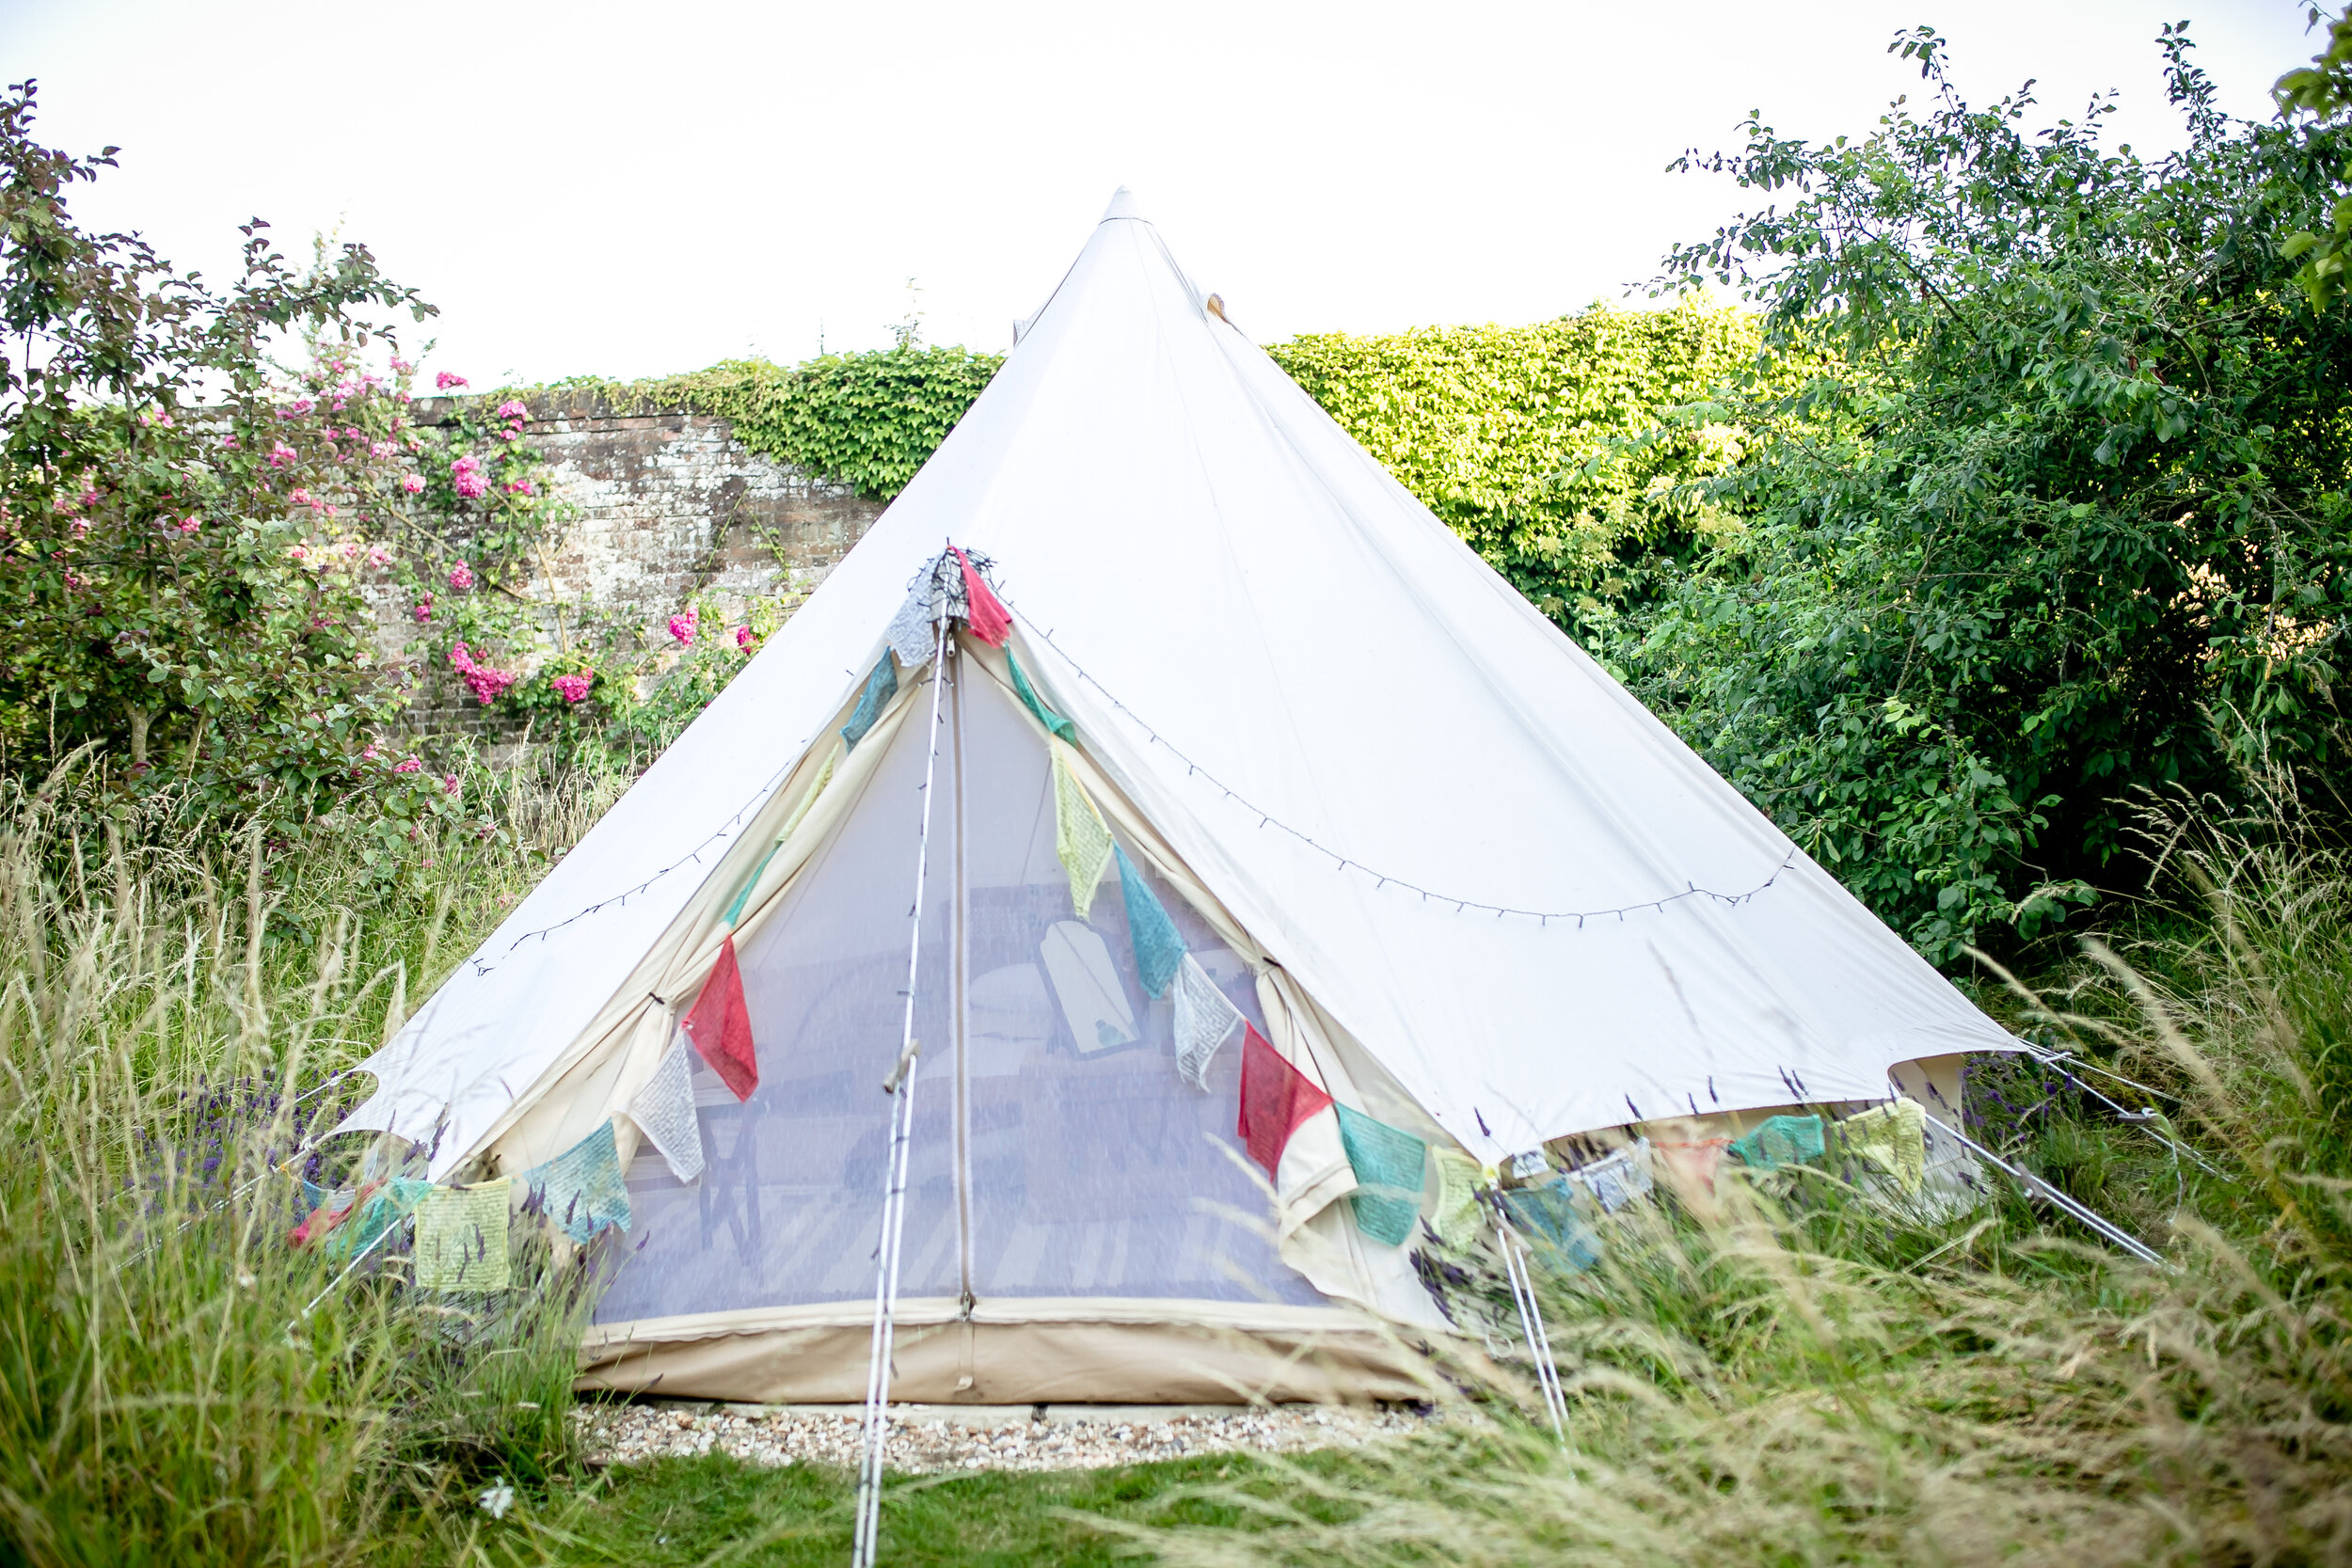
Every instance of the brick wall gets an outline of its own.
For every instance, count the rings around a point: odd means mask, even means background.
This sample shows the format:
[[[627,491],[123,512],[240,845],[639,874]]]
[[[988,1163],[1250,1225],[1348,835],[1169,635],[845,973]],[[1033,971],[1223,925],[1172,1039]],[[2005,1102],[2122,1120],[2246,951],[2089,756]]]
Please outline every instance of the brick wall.
[[[716,593],[727,613],[787,586],[804,591],[820,581],[879,514],[882,505],[744,448],[723,418],[680,412],[620,413],[589,400],[555,397],[535,403],[527,436],[551,465],[554,491],[576,514],[554,538],[527,593],[565,604],[586,600],[606,616],[655,625],[699,592]],[[427,671],[413,715],[421,729],[509,740],[503,721],[491,721],[445,668]],[[415,629],[407,603],[386,598],[376,605],[387,653],[396,653]],[[448,404],[433,400],[418,408],[425,420],[449,417]],[[543,616],[543,637],[551,648],[557,630],[552,614]]]

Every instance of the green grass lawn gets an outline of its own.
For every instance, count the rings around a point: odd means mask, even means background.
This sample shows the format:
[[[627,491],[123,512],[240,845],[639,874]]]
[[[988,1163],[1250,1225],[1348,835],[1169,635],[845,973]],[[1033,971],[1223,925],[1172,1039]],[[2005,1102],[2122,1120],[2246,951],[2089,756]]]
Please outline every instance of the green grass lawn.
[[[1204,1487],[1249,1487],[1253,1476],[1274,1484],[1278,1466],[1244,1454],[1224,1454],[1105,1469],[1033,1472],[991,1471],[891,1479],[883,1503],[882,1560],[898,1564],[1105,1564],[1136,1558],[1110,1524],[1243,1526],[1244,1510],[1196,1495]],[[771,1468],[713,1455],[613,1467],[581,1494],[548,1499],[536,1519],[516,1519],[549,1557],[580,1563],[787,1565],[842,1563],[851,1548],[854,1477],[847,1471],[804,1465]],[[1279,1469],[1330,1475],[1346,1464],[1343,1453],[1286,1455]]]

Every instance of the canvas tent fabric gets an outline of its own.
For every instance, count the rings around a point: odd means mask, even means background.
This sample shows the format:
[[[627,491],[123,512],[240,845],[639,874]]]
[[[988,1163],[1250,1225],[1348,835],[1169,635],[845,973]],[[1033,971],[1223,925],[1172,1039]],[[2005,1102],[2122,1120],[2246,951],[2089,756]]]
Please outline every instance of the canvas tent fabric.
[[[1239,1242],[1173,1224],[1236,1193],[1187,1143],[1233,1151],[1232,1126],[1184,1121],[1197,1103],[1232,1111],[1240,1052],[1216,1053],[1206,1100],[1173,1069],[1170,1008],[1135,985],[1121,899],[1099,899],[1078,919],[1056,841],[1051,759],[1058,755],[1199,954],[1218,953],[1224,991],[1288,1065],[1342,1105],[1486,1165],[1565,1134],[1669,1117],[1884,1098],[1892,1067],[2010,1042],[1411,498],[1204,298],[1122,197],[961,422],[882,518],[692,726],[369,1064],[377,1090],[347,1121],[427,1145],[433,1173],[522,1169],[564,1151],[646,1086],[727,942],[737,940],[762,1073],[750,1100],[706,1106],[708,1169],[688,1188],[618,1124],[648,1253],[691,1237],[696,1267],[624,1267],[601,1323],[649,1347],[750,1335],[830,1335],[867,1293],[884,1103],[873,1089],[898,1045],[871,1009],[902,988],[921,760],[936,742],[966,820],[933,822],[932,863],[953,890],[926,907],[918,1033],[962,1047],[924,1056],[906,1253],[914,1299],[961,1299],[975,1367],[989,1327],[1029,1343],[1054,1323],[1279,1337],[1344,1303],[1410,1325],[1437,1323],[1402,1251],[1361,1235],[1341,1199],[1356,1185],[1333,1114],[1309,1119],[1280,1153],[1274,1233],[1249,1293],[1212,1289]],[[891,623],[946,540],[995,566],[1011,620],[1003,652],[961,636],[948,721],[932,730],[929,666],[892,667]],[[1017,1116],[1083,1146],[1062,1180],[1103,1194],[1087,1214],[1041,1208],[1047,1172],[983,1174],[989,1117]],[[977,1277],[1016,1243],[1036,1252],[1033,1308]],[[967,972],[984,911],[1041,956]],[[1019,1065],[984,1113],[972,1069],[989,1048]],[[1009,676],[1017,646],[1022,683],[1078,740],[1050,738]],[[706,1299],[628,1297],[660,1273]]]

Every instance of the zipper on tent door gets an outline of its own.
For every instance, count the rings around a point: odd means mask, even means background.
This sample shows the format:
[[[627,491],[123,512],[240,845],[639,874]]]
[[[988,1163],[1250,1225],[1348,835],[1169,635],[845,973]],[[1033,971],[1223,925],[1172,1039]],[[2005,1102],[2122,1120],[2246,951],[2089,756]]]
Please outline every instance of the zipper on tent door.
[[[955,1109],[954,1129],[961,1314],[964,1323],[965,1352],[961,1386],[969,1387],[972,1378],[971,1318],[975,1304],[968,1062],[969,896],[964,729],[961,657],[955,657],[951,641],[950,687],[955,854],[953,896],[950,903],[951,939],[951,1022],[955,1072]]]

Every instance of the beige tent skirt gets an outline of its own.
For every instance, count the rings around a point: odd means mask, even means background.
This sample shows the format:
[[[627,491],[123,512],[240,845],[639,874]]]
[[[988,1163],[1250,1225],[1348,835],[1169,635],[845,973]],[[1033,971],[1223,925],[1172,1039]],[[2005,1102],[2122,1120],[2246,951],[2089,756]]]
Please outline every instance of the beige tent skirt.
[[[893,1400],[930,1404],[1352,1402],[1431,1398],[1438,1386],[1426,1346],[1361,1313],[1343,1308],[1227,1303],[1040,1298],[977,1304],[968,1314],[951,1298],[926,1298],[899,1303],[891,1392]],[[871,1304],[847,1302],[816,1307],[702,1314],[595,1326],[583,1340],[579,1388],[753,1402],[858,1403],[865,1398],[871,1338]]]

